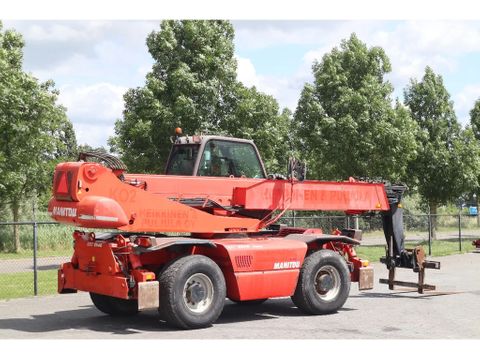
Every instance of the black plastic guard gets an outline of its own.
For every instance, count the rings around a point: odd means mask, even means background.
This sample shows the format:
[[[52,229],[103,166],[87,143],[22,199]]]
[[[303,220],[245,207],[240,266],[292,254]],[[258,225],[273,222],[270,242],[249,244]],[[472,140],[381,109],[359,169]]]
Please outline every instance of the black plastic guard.
[[[391,243],[393,246],[393,256],[399,256],[405,252],[405,247],[404,242],[405,238],[403,228],[404,228],[403,217],[403,209],[399,207],[399,203],[390,204],[390,210],[382,213],[383,228],[387,244],[390,250]]]

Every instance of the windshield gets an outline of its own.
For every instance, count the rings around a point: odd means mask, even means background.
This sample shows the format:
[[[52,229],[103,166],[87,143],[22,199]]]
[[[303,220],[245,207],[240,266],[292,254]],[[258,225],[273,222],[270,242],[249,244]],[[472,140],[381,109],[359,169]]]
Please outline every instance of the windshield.
[[[264,172],[254,148],[251,144],[237,142],[218,140],[211,140],[206,144],[199,166],[198,175],[203,176],[228,176],[254,178],[265,178]]]
[[[170,157],[168,165],[166,172],[167,175],[186,175],[193,176],[193,171],[199,148],[198,144],[187,145],[183,144],[181,145],[174,145]]]

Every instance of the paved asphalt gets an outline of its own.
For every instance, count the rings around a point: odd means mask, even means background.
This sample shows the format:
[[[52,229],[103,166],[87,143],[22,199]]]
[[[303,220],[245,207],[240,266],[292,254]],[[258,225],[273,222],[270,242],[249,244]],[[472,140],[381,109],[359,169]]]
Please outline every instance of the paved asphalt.
[[[241,306],[228,301],[221,316],[212,327],[198,330],[181,331],[170,328],[158,318],[156,311],[147,311],[126,319],[114,318],[104,315],[94,308],[87,294],[82,293],[0,301],[0,339],[345,339],[480,339],[480,312],[478,307],[480,303],[480,254],[472,253],[435,258],[442,263],[442,270],[428,270],[425,282],[437,285],[437,290],[422,295],[403,287],[390,292],[387,286],[378,283],[378,278],[388,276],[383,264],[375,264],[376,284],[373,290],[361,292],[353,284],[350,296],[345,305],[338,313],[324,316],[306,316],[295,307],[289,298],[271,299],[263,304],[254,306]],[[415,281],[415,273],[402,268],[398,273],[398,280]]]

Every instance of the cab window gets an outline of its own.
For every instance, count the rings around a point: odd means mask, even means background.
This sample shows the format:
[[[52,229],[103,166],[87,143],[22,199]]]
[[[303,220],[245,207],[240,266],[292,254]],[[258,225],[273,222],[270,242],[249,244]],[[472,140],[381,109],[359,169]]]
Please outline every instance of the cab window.
[[[196,159],[198,154],[199,148],[199,144],[191,145],[187,145],[183,144],[181,145],[176,145],[173,147],[169,162],[166,173],[168,175],[192,175]]]
[[[210,140],[205,146],[199,166],[198,175],[203,176],[226,176],[254,178],[265,178],[264,172],[255,150],[252,144],[218,140]]]

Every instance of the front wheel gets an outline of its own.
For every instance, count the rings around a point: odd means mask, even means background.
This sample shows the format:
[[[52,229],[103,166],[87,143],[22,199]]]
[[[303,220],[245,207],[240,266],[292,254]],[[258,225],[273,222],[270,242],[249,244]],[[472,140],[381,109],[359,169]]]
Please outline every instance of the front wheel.
[[[163,318],[170,324],[178,328],[187,329],[200,328],[209,326],[218,318],[222,311],[224,306],[226,294],[226,286],[223,274],[217,264],[207,257],[200,255],[190,255],[178,259],[169,265],[162,273],[159,279],[160,291],[160,304],[159,311]]]
[[[350,275],[346,262],[338,253],[330,250],[321,250],[310,255],[306,258],[300,271],[298,283],[294,294],[291,299],[297,307],[303,311],[310,314],[326,314],[335,312],[343,306],[349,294],[351,282]]]

